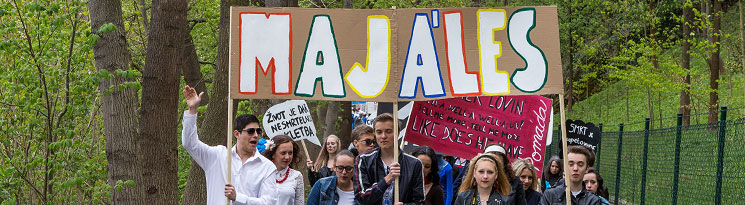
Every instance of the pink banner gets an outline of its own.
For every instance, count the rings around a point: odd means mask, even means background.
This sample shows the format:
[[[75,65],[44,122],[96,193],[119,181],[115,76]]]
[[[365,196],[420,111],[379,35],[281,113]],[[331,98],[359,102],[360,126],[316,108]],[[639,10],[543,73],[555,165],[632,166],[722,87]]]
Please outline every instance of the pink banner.
[[[479,97],[467,97],[415,102],[406,129],[405,140],[411,143],[430,146],[437,151],[455,156],[469,159],[482,152],[487,145],[494,144],[500,144],[504,146],[511,161],[520,158],[531,160],[537,169],[539,179],[543,164],[547,134],[550,120],[552,100],[541,96],[501,96]]]

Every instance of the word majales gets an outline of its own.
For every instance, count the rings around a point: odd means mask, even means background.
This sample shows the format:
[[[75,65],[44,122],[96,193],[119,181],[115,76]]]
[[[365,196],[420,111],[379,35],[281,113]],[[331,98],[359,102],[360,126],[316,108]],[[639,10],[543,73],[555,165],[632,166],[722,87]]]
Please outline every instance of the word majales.
[[[548,65],[542,50],[531,43],[529,33],[536,25],[535,8],[524,8],[514,12],[508,17],[504,9],[478,9],[477,14],[477,34],[480,69],[479,73],[468,73],[466,67],[462,11],[443,12],[442,17],[445,29],[448,72],[452,96],[497,95],[510,94],[510,83],[519,90],[525,92],[536,92],[542,89],[547,79]],[[294,88],[294,96],[314,97],[317,82],[321,82],[323,95],[327,97],[344,98],[346,94],[344,83],[348,84],[357,95],[364,98],[373,98],[383,93],[391,75],[391,22],[386,15],[372,15],[367,17],[367,62],[365,66],[357,62],[343,75],[335,36],[330,15],[315,15],[312,20],[299,73]],[[239,92],[243,94],[256,94],[258,72],[266,76],[272,66],[272,92],[276,95],[285,95],[292,94],[292,48],[291,13],[282,13],[245,12],[240,14],[240,80]],[[417,85],[421,82],[424,97],[434,98],[447,96],[437,55],[437,50],[431,22],[427,13],[417,13],[414,18],[405,63],[403,68],[398,97],[411,99],[416,97]],[[502,42],[494,40],[495,32],[507,32],[510,46],[526,63],[524,68],[517,68],[512,74],[498,69],[497,61],[502,55]]]

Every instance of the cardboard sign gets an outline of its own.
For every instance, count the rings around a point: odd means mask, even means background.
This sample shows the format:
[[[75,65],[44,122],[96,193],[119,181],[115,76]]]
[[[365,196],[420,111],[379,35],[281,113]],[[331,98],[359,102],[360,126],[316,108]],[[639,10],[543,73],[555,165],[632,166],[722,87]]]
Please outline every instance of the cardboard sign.
[[[597,152],[597,146],[600,140],[600,129],[592,123],[586,123],[580,120],[566,120],[567,130],[567,145],[581,145],[590,148],[593,152]]]
[[[311,113],[308,106],[304,100],[290,100],[271,107],[264,113],[263,122],[264,130],[270,138],[282,134],[290,136],[295,141],[306,139],[315,144],[321,146],[317,136]]]
[[[509,159],[524,158],[530,160],[536,166],[538,174],[542,169],[552,106],[552,100],[544,97],[535,95],[536,96],[504,96],[482,97],[467,97],[415,102],[406,129],[406,140],[414,144],[431,146],[434,150],[455,156],[469,159],[482,152],[489,144],[502,144],[505,148]]]
[[[230,98],[235,99],[301,99],[390,102],[406,100],[427,100],[466,96],[546,94],[563,93],[557,11],[557,7],[512,7],[492,9],[487,8],[409,9],[367,9],[363,10],[331,9],[232,7],[231,16],[230,53]]]

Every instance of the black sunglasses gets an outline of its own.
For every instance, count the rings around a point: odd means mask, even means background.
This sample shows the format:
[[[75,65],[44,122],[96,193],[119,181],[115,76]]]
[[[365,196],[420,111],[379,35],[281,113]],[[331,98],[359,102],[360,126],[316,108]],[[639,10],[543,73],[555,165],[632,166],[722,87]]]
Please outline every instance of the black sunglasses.
[[[246,133],[250,135],[255,133],[257,133],[255,134],[261,135],[263,132],[261,128],[247,128],[249,129],[240,130],[238,131],[243,131],[248,132]]]
[[[375,144],[376,142],[376,140],[374,139],[368,139],[364,140],[359,140],[360,142],[364,142],[367,146],[371,146]]]
[[[345,170],[347,171],[345,172],[352,172],[354,168],[353,166],[337,166],[335,167],[337,171],[341,172]]]

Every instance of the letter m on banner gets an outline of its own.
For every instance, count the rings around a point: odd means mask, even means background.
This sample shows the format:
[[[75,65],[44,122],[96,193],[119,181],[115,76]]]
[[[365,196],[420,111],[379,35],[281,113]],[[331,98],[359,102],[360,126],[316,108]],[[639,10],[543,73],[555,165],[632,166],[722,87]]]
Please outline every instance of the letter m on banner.
[[[255,94],[257,89],[258,70],[260,69],[265,77],[272,68],[272,88],[273,94],[290,94],[291,82],[291,69],[292,61],[291,52],[292,42],[291,15],[288,13],[272,13],[268,14],[261,12],[242,12],[240,15],[239,33],[240,31],[240,60],[239,85],[241,94]]]

